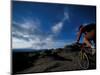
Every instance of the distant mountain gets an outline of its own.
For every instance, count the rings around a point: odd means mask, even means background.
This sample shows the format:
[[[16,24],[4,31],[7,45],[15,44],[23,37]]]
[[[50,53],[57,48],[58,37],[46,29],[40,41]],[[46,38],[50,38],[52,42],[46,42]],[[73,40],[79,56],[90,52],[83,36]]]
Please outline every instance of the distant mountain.
[[[26,48],[22,48],[12,49],[14,53],[15,52],[30,52],[39,51],[52,50],[57,50],[62,49],[63,50],[72,51],[74,49],[75,52],[75,49],[79,49],[78,45],[76,44],[72,44],[70,45],[65,45],[64,48],[60,48],[52,49],[36,49]],[[81,45],[81,44],[80,43],[80,45]]]

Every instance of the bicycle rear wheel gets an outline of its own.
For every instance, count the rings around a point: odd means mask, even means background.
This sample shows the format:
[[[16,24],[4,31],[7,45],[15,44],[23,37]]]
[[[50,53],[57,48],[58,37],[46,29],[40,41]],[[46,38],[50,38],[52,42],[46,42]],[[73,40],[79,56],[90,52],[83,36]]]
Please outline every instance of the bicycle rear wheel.
[[[89,67],[89,60],[87,54],[84,52],[80,51],[79,54],[79,64],[82,70],[83,69],[88,69]]]

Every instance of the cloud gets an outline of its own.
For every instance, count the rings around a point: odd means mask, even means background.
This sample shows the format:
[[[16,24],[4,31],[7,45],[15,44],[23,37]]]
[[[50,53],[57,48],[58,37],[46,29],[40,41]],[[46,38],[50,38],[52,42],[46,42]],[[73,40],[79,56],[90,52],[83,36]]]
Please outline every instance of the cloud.
[[[68,12],[64,12],[64,19],[62,20],[69,20],[69,13]]]
[[[18,48],[30,48],[31,43],[27,43],[29,42],[24,40],[25,39],[20,39],[16,37],[13,37],[12,40],[12,48],[15,48],[13,49]]]
[[[20,38],[25,39],[29,40],[28,39],[29,37],[29,39],[33,38],[33,34],[37,34],[37,35],[41,33],[39,32],[41,32],[39,27],[39,23],[37,23],[37,21],[30,20],[27,20],[23,21],[23,23],[15,22],[16,21],[13,22],[12,31],[12,36],[15,37],[22,39]]]
[[[61,31],[63,27],[65,21],[69,19],[69,13],[68,15],[66,11],[66,14],[64,11],[64,18],[60,19],[62,20],[60,21],[51,27],[51,31],[48,32],[50,33],[43,32],[41,28],[41,25],[43,24],[41,24],[39,19],[32,19],[22,18],[24,19],[20,22],[13,21],[12,30],[12,40],[13,48],[26,48],[41,49],[47,49],[54,48],[63,47],[65,43],[65,41],[63,40],[59,40],[55,39]]]
[[[24,21],[20,23],[21,22],[14,22],[16,21],[13,22],[12,31],[12,38],[13,36],[12,40],[13,44],[13,48],[24,48],[29,47],[27,48],[31,47],[30,48],[38,49],[42,48],[40,49],[46,48],[50,48],[51,44],[51,41],[53,41],[53,39],[51,39],[51,36],[49,37],[50,34],[47,34],[43,33],[40,27],[40,25],[39,21],[34,20],[36,21],[29,20],[25,19],[27,20],[24,19]]]
[[[52,29],[53,33],[57,33],[61,31],[59,30],[61,30],[63,26],[63,22],[60,22],[58,23],[52,27]]]
[[[64,16],[62,20],[61,18],[61,21],[55,24],[52,28],[52,32],[55,33],[59,33],[63,27],[64,22],[69,20],[69,13],[64,11]]]
[[[13,21],[12,32],[12,38],[13,36],[12,40],[13,44],[13,48],[24,48],[25,47],[26,48],[27,47],[26,44],[31,46],[32,43],[35,42],[37,43],[37,38],[40,39],[41,39],[40,35],[41,33],[39,25],[39,23],[40,25],[39,20],[35,20],[25,19],[20,23],[20,22]],[[18,41],[19,39],[20,41],[21,42]]]

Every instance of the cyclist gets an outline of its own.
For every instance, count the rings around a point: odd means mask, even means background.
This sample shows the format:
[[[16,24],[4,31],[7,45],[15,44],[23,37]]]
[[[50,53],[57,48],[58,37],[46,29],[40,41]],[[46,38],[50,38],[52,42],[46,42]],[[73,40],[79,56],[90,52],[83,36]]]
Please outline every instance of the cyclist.
[[[77,38],[77,42],[78,44],[83,33],[83,42],[87,47],[92,48],[93,48],[92,40],[94,44],[95,47],[96,45],[96,24],[90,23],[92,24],[85,25],[87,26],[81,25],[79,28],[79,30]]]

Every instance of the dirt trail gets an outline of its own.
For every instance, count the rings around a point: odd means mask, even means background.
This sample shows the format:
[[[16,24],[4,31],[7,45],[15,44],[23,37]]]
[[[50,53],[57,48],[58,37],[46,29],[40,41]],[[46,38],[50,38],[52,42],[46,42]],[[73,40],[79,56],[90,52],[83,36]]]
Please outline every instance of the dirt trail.
[[[48,72],[61,71],[66,71],[75,70],[79,70],[80,68],[79,63],[78,65],[78,60],[76,54],[77,53],[66,53],[68,54],[63,53],[61,54],[60,54],[59,58],[61,57],[63,59],[55,59],[54,57],[49,57],[51,56],[48,57],[40,58],[34,63],[32,67],[28,68],[23,71],[17,73],[31,73],[44,72]]]

